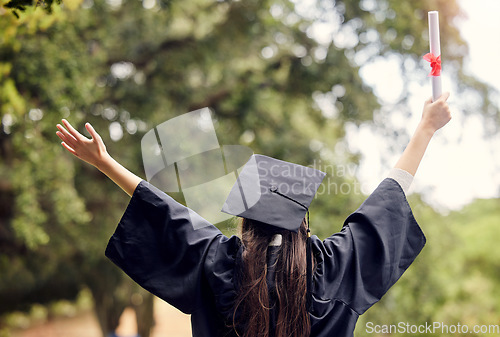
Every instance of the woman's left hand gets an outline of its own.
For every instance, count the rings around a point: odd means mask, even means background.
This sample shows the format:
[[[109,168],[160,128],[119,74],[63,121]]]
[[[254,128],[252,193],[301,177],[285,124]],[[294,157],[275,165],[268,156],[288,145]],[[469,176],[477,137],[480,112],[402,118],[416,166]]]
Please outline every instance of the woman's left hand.
[[[58,131],[56,133],[63,142],[61,143],[64,148],[80,159],[98,168],[100,165],[108,155],[105,144],[100,136],[88,122],[84,125],[92,137],[93,138],[89,139],[78,132],[67,120],[63,119],[62,123],[64,126],[57,124]]]

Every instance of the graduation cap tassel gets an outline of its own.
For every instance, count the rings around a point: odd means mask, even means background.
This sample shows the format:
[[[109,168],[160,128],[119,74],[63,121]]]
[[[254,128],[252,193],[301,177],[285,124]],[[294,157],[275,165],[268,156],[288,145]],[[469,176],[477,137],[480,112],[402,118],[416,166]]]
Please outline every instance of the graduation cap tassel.
[[[312,249],[311,234],[309,226],[309,211],[307,211],[307,222],[308,228],[307,228],[306,251],[306,265],[307,271],[306,280],[307,284],[306,305],[306,310],[308,310],[309,312],[312,302]]]

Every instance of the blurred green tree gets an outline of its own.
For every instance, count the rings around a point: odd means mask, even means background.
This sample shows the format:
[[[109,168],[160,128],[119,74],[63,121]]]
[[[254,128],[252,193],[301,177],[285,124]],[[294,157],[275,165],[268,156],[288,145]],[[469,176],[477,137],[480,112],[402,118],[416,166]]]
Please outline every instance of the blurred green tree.
[[[414,195],[411,201],[416,217],[422,225],[428,244],[411,268],[411,276],[405,274],[398,283],[374,308],[362,316],[357,326],[356,335],[365,335],[367,330],[375,325],[397,325],[402,322],[404,327],[408,325],[418,326],[427,324],[431,326],[435,323],[448,326],[462,324],[468,331],[445,331],[438,327],[433,332],[423,331],[411,334],[417,336],[493,336],[499,333],[498,314],[500,308],[499,279],[498,274],[500,254],[496,240],[499,234],[499,220],[500,216],[499,199],[477,200],[460,210],[444,215],[435,212]],[[401,330],[392,336],[405,336],[410,332]],[[491,330],[474,332],[476,326]],[[372,334],[375,336],[384,334]]]

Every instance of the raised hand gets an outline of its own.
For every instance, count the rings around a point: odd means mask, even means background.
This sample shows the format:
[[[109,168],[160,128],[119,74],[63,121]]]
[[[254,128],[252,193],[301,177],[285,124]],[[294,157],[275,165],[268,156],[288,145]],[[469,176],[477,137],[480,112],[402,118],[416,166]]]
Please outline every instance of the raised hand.
[[[100,136],[88,122],[85,126],[92,138],[89,139],[81,134],[67,121],[63,119],[62,122],[64,126],[57,124],[58,131],[56,133],[62,141],[62,146],[71,153],[80,159],[94,166],[106,175],[125,191],[128,195],[132,196],[135,189],[142,179],[128,170],[112,158],[107,152],[105,145]]]
[[[88,122],[84,125],[92,137],[93,138],[89,139],[78,132],[67,120],[63,119],[62,123],[64,126],[57,124],[59,131],[55,132],[62,141],[62,146],[78,158],[100,169],[102,163],[108,155],[106,149],[106,147],[100,136]]]
[[[421,121],[422,127],[432,132],[434,132],[441,128],[448,123],[451,119],[451,115],[447,100],[450,94],[447,92],[434,102],[432,102],[432,98],[429,98],[424,104],[423,112]]]
[[[422,118],[417,128],[408,145],[395,166],[395,167],[406,171],[414,176],[422,159],[428,145],[435,132],[448,123],[451,119],[451,115],[449,107],[446,101],[449,97],[449,93],[444,93],[439,99],[432,103],[432,99],[427,100],[424,105]]]

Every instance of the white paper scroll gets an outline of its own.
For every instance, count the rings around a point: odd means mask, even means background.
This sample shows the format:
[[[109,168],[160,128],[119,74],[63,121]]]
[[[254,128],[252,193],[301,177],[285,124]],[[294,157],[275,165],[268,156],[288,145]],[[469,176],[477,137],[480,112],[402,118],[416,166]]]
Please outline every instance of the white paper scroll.
[[[429,11],[428,14],[429,32],[430,52],[437,57],[441,55],[440,46],[439,21],[439,16],[438,11]],[[441,96],[442,92],[441,80],[441,76],[431,76],[432,90],[432,96],[434,102]]]

